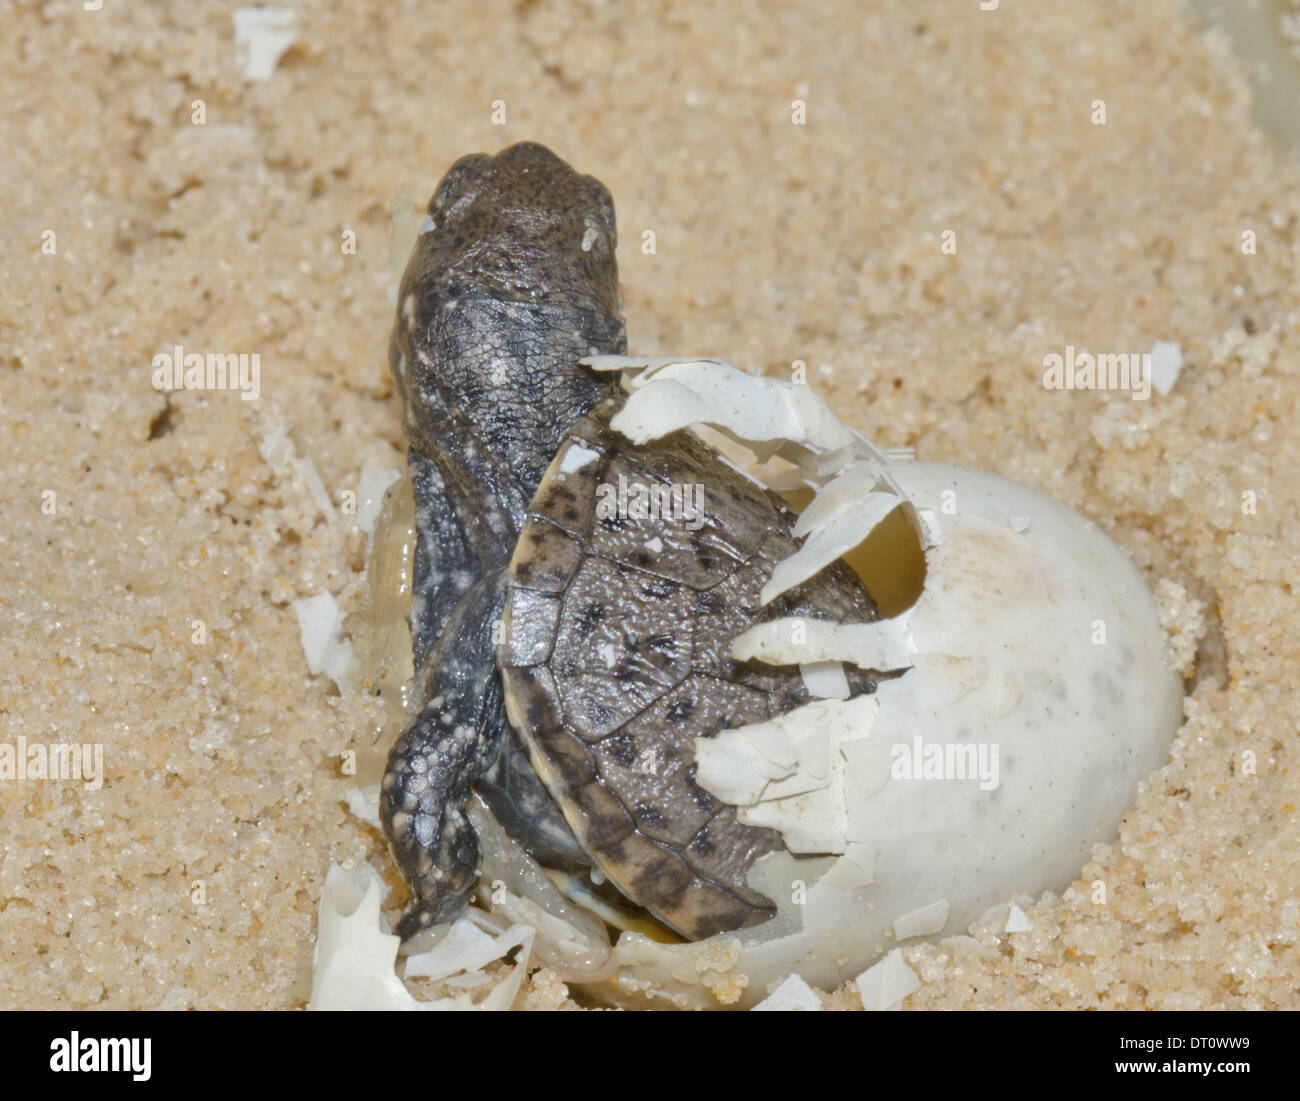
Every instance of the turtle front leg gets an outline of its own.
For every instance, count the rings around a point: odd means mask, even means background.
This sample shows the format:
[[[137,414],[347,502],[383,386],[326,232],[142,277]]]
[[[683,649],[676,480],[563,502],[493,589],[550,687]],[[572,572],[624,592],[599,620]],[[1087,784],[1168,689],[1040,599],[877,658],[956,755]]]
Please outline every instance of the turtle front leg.
[[[422,682],[417,698],[423,701],[392,749],[381,788],[380,817],[397,865],[415,893],[396,929],[404,939],[431,926],[453,920],[467,904],[479,881],[479,848],[477,836],[464,811],[474,783],[497,754],[506,720],[494,653],[494,633],[504,605],[504,575],[498,570],[474,584],[455,607],[421,672]]]
[[[445,631],[456,608],[475,582],[508,561],[516,536],[514,522],[489,495],[483,493],[455,464],[430,458],[413,447],[407,451],[415,505],[416,535],[410,621],[415,669],[418,675]]]

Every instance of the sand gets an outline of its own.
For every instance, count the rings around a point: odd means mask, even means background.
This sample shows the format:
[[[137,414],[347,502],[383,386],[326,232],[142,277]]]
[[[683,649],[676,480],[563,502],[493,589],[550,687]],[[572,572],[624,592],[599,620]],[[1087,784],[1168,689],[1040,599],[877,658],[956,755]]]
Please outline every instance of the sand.
[[[0,82],[0,427],[6,476],[0,542],[0,743],[102,745],[104,782],[0,779],[0,1007],[294,1008],[306,1003],[320,883],[331,860],[372,863],[402,894],[377,833],[345,812],[343,754],[366,737],[377,707],[308,672],[290,602],[327,592],[355,605],[366,544],[346,506],[364,465],[401,465],[399,408],[387,372],[390,201],[402,182],[418,204],[457,155],[535,138],[608,185],[617,203],[630,350],[636,354],[708,354],[783,376],[797,359],[840,414],[880,444],[1002,473],[1080,509],[1127,549],[1164,601],[1188,666],[1187,722],[1112,844],[1100,847],[1072,890],[1029,907],[1030,932],[974,931],[991,952],[927,945],[904,950],[923,983],[907,1007],[1300,1008],[1297,726],[1300,441],[1291,423],[1300,405],[1300,177],[1293,159],[1252,124],[1250,87],[1222,36],[1202,33],[1177,3],[910,3],[825,5],[816,15],[776,2],[709,14],[691,4],[297,3],[299,35],[265,82],[245,79],[236,60],[230,4],[22,5],[7,13]],[[1178,342],[1185,365],[1168,395],[1043,389],[1043,358],[1054,352],[1149,352],[1156,341]],[[180,345],[188,352],[260,354],[260,393],[154,390],[153,358]],[[566,1005],[565,988],[545,972],[526,985],[521,1006]]]

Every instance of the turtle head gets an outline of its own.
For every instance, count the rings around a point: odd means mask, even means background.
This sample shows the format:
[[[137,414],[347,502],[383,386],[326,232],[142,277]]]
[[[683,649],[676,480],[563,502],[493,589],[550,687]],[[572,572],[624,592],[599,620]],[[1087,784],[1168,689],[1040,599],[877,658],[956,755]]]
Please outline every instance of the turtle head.
[[[435,191],[402,280],[389,352],[390,368],[403,399],[406,433],[413,449],[462,471],[455,480],[465,493],[485,495],[471,511],[481,515],[490,496],[513,514],[522,512],[552,458],[567,426],[598,403],[618,382],[581,364],[583,357],[627,351],[615,257],[615,217],[611,195],[598,180],[577,173],[549,150],[535,143],[519,143],[493,156],[474,154],[455,161]],[[498,475],[506,467],[515,486],[507,492]]]
[[[579,174],[546,147],[531,141],[513,145],[495,155],[471,154],[457,159],[442,179],[428,204],[428,218],[407,272],[436,273],[443,285],[436,290],[450,299],[466,293],[503,300],[592,310],[611,317],[620,315],[617,268],[614,254],[617,239],[614,206],[609,191],[594,177]]]

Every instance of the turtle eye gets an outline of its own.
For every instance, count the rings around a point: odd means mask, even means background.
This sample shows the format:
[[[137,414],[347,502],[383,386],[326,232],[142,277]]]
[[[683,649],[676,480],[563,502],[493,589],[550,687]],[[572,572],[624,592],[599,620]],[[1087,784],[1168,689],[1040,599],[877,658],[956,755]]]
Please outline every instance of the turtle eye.
[[[461,197],[467,186],[477,175],[482,163],[490,159],[488,154],[478,153],[462,156],[448,169],[435,191],[428,205],[428,212],[436,222],[441,220],[440,216]]]

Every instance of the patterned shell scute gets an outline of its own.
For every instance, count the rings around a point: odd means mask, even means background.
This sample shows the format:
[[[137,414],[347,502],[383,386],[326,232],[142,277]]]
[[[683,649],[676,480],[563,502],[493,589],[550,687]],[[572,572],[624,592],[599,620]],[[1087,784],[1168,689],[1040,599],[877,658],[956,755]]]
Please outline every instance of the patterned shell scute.
[[[856,578],[836,566],[763,609],[758,596],[777,562],[795,550],[791,515],[774,496],[736,472],[686,431],[637,448],[608,427],[620,399],[612,399],[573,426],[537,492],[510,565],[511,583],[499,656],[503,678],[535,766],[558,800],[578,839],[622,893],[693,939],[764,922],[776,912],[772,903],[745,883],[755,859],[782,846],[776,832],[740,824],[736,812],[695,784],[694,739],[778,715],[809,699],[797,669],[738,664],[729,657],[730,640],[758,620],[789,613],[862,621],[875,618],[874,605]],[[640,517],[633,509],[600,505],[631,500],[637,487],[661,487],[660,503],[678,486],[677,502],[699,505],[695,513]]]

